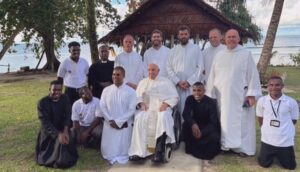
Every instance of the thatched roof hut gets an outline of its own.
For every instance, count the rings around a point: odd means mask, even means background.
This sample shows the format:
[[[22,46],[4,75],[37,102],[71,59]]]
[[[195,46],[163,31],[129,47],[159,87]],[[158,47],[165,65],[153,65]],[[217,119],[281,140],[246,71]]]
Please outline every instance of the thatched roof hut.
[[[133,13],[125,19],[113,30],[99,40],[98,43],[107,43],[121,45],[123,36],[130,33],[135,36],[137,43],[142,42],[145,46],[149,40],[151,32],[155,29],[161,30],[164,34],[164,38],[169,41],[170,46],[172,47],[177,34],[177,30],[180,25],[188,25],[191,29],[191,38],[193,38],[197,44],[201,39],[206,40],[208,37],[209,30],[213,28],[218,28],[223,31],[233,28],[239,31],[242,38],[251,38],[253,37],[248,31],[229,20],[213,7],[201,0],[148,0]]]

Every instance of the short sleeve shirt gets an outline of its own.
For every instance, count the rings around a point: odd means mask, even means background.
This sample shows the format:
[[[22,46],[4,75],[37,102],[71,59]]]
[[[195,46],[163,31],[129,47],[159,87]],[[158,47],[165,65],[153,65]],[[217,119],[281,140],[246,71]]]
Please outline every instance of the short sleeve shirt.
[[[261,97],[258,101],[256,108],[256,115],[263,118],[263,123],[261,127],[261,141],[268,144],[278,147],[286,147],[294,145],[295,127],[292,120],[297,120],[299,117],[299,107],[296,101],[290,97],[283,94],[280,98],[276,100],[272,99],[269,95]],[[274,120],[279,122],[279,127],[275,127],[271,125],[271,121],[275,121]]]
[[[75,102],[74,103],[72,109],[72,118],[71,116],[72,121],[79,121],[80,126],[90,126],[96,117],[101,116],[100,101],[98,98],[94,97],[93,97],[92,101],[86,104],[80,99]]]
[[[62,77],[64,80],[64,85],[68,87],[75,88],[80,88],[86,85],[87,80],[87,76],[89,68],[88,62],[84,59],[83,58],[79,58],[78,62],[74,62],[71,58],[67,58],[60,64],[57,75],[58,77]]]

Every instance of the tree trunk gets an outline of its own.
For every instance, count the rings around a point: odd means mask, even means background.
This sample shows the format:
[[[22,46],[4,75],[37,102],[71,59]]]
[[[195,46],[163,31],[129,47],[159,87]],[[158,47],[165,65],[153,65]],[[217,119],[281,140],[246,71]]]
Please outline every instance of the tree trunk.
[[[15,31],[13,31],[12,35],[4,42],[3,47],[0,53],[0,60],[2,59],[6,52],[9,48],[14,42],[15,37],[22,31],[23,27],[19,27],[21,26],[17,27]]]
[[[57,59],[55,55],[54,34],[49,33],[47,34],[42,35],[43,39],[43,44],[47,60],[47,61],[44,67],[43,66],[43,70],[51,71],[52,72],[56,72],[58,69],[60,63]]]
[[[97,43],[96,24],[95,7],[95,1],[93,0],[86,0],[87,25],[88,33],[88,37],[90,48],[91,55],[91,59],[92,63],[94,63],[98,61],[99,59],[98,55],[99,56],[98,52]]]
[[[260,58],[257,66],[259,71],[261,81],[262,81],[266,73],[268,65],[272,56],[272,51],[274,43],[276,36],[276,34],[280,19],[283,7],[284,1],[285,0],[276,0],[275,3],[271,19],[270,24],[269,24],[265,40]]]

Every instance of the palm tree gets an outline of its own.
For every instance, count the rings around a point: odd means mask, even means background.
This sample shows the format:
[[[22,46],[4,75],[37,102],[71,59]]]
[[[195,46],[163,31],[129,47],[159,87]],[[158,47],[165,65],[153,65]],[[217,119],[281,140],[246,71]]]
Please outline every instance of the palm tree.
[[[265,40],[262,51],[257,67],[259,71],[260,76],[261,80],[265,76],[267,69],[268,65],[272,56],[272,50],[274,45],[276,34],[280,19],[283,7],[284,1],[285,0],[276,0],[275,3],[270,23],[268,27],[268,28]]]

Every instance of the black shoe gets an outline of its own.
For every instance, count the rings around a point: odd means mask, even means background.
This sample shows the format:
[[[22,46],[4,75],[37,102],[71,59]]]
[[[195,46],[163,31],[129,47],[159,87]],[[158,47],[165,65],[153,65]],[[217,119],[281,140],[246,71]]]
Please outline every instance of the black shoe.
[[[134,156],[129,156],[129,161],[139,161],[145,159],[136,155],[132,155]]]
[[[160,152],[159,152],[155,153],[155,154],[151,160],[153,161],[151,162],[158,163],[164,163],[164,157],[162,153]]]

